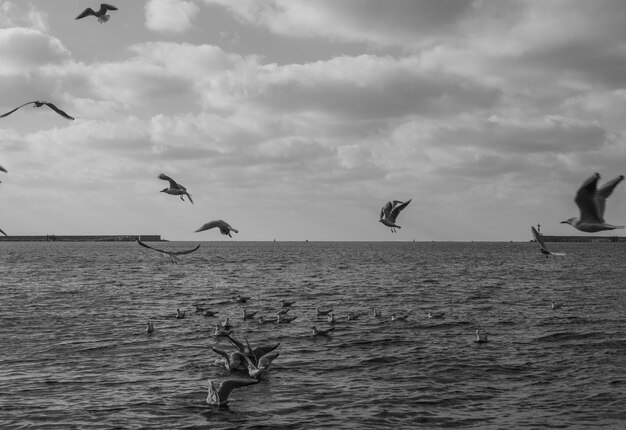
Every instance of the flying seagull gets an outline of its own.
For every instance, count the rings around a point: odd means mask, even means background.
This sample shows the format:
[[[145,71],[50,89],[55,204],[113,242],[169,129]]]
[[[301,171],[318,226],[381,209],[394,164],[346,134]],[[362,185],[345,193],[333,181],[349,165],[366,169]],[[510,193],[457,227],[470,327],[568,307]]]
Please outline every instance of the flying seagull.
[[[258,383],[259,381],[255,379],[226,379],[220,383],[219,387],[215,388],[213,381],[209,380],[208,394],[206,400],[209,405],[214,405],[218,406],[227,404],[229,396],[234,389]]]
[[[396,219],[401,211],[411,202],[411,198],[405,202],[394,200],[393,203],[390,201],[381,209],[379,222],[383,223],[386,226],[390,227],[392,232],[396,232],[395,228],[402,228],[396,224]]]
[[[90,8],[85,9],[82,13],[75,18],[77,20],[92,15],[98,18],[98,22],[102,24],[108,21],[110,17],[107,13],[110,10],[118,10],[118,8],[114,6],[107,4],[102,3],[99,10],[96,12]]]
[[[162,173],[157,177],[160,179],[169,181],[169,187],[162,190],[159,192],[164,192],[171,195],[176,195],[180,196],[180,199],[184,201],[184,196],[185,194],[193,205],[193,201],[190,194],[189,194],[184,186],[176,182],[168,176]]]
[[[70,120],[74,120],[74,118],[69,115],[65,112],[57,107],[53,104],[49,102],[43,101],[32,101],[23,104],[12,110],[0,116],[0,118],[5,117],[11,114],[21,108],[29,104],[33,104],[33,107],[40,107],[44,105],[48,106],[50,108],[60,115]]]
[[[534,238],[539,245],[540,249],[540,251],[548,257],[550,255],[566,255],[563,253],[554,253],[548,250],[541,236],[533,226],[531,226],[531,231],[534,237]]]
[[[0,233],[4,234],[3,235],[8,237],[8,235],[1,229],[0,228]]]
[[[6,169],[2,166],[0,166],[0,171],[7,173],[8,173]]]
[[[197,250],[200,246],[199,244],[194,248],[189,250],[177,251],[170,251],[152,247],[137,239],[137,243],[142,246],[155,251],[159,252],[165,256],[169,256],[173,264],[178,262],[177,256],[191,253]]]
[[[578,191],[575,200],[580,210],[580,219],[575,218],[571,218],[561,222],[568,224],[581,231],[591,233],[607,230],[620,229],[625,226],[617,226],[606,223],[604,219],[604,215],[606,200],[612,193],[616,186],[624,179],[623,174],[603,185],[600,189],[596,189],[600,175],[596,173],[585,181]]]
[[[222,220],[215,220],[208,222],[199,228],[194,232],[199,232],[211,229],[215,227],[218,227],[221,233],[221,234],[225,235],[231,236],[230,232],[238,233],[238,230],[232,228],[229,224]]]

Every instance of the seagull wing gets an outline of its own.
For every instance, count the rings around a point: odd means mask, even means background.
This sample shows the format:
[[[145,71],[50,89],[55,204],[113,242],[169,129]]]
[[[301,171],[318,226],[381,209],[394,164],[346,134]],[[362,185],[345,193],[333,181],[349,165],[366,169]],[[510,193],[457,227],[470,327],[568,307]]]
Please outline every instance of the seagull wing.
[[[579,189],[574,199],[580,210],[580,220],[588,222],[601,223],[603,222],[601,215],[599,213],[595,198],[597,192],[596,188],[600,175],[596,172],[592,177],[588,178]]]
[[[104,3],[100,5],[100,8],[98,12],[100,14],[104,14],[109,10],[118,10],[118,8],[114,6],[108,4],[104,4]]]
[[[225,401],[234,389],[254,384],[258,383],[260,381],[253,379],[228,379],[221,382],[218,391],[219,396],[222,401]]]
[[[152,247],[137,239],[138,244],[149,249],[151,249],[158,252],[172,256],[189,254],[199,249],[200,245],[198,245],[194,248],[189,250],[175,251],[170,251]]]
[[[75,119],[69,115],[65,112],[57,107],[53,104],[49,102],[45,102],[44,104],[45,104],[57,113],[62,116],[68,119],[73,120]]]
[[[534,237],[534,238],[539,245],[541,249],[549,253],[551,253],[550,252],[547,248],[541,236],[533,226],[531,226],[531,231]]]
[[[391,212],[392,206],[392,205],[391,201],[390,201],[386,203],[381,210],[380,217],[380,219],[384,219],[388,218]]]
[[[601,187],[597,192],[595,199],[598,215],[603,219],[606,203],[606,199],[610,196],[617,185],[624,179],[624,175],[620,175],[620,176],[608,182]]]
[[[388,220],[394,223],[395,225],[396,219],[399,214],[411,201],[411,199],[409,199],[409,200],[403,203],[402,202],[398,202],[393,208],[388,218]]]
[[[90,8],[87,8],[80,14],[75,18],[77,20],[91,15],[96,16],[97,16],[94,10]]]
[[[4,234],[3,235],[8,237],[8,235],[1,229],[0,228],[0,233]]]
[[[22,107],[23,107],[29,104],[35,104],[35,102],[27,102],[8,112],[2,115],[0,115],[0,118],[5,117],[11,114]]]
[[[0,166],[0,171],[2,171],[6,173],[8,173],[6,169],[2,166]]]
[[[173,179],[166,175],[162,173],[158,176],[159,179],[166,180],[169,182],[170,186],[170,188],[174,189],[178,189],[179,187],[179,186]]]
[[[217,227],[223,227],[225,223],[221,220],[214,220],[207,223],[206,223],[195,231],[195,232],[199,232],[211,229]]]
[[[226,351],[216,348],[213,346],[211,346],[211,349],[216,353],[222,356],[228,361],[229,361],[230,357],[228,353]]]
[[[280,344],[281,343],[277,343],[273,345],[262,346],[255,348],[253,352],[255,356],[260,357],[261,357],[271,352],[277,348]]]

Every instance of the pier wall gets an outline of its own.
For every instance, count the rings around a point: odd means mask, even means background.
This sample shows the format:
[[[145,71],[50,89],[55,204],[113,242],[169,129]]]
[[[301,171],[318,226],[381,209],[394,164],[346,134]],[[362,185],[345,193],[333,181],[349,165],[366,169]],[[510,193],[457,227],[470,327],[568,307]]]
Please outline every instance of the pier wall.
[[[5,241],[51,241],[74,242],[102,242],[125,241],[133,241],[140,239],[146,242],[163,241],[160,235],[23,235],[21,236],[0,236],[0,242]]]
[[[554,236],[542,235],[543,240],[546,242],[600,242],[605,243],[609,242],[614,243],[626,243],[626,237],[612,236],[591,236],[593,235],[585,236]]]

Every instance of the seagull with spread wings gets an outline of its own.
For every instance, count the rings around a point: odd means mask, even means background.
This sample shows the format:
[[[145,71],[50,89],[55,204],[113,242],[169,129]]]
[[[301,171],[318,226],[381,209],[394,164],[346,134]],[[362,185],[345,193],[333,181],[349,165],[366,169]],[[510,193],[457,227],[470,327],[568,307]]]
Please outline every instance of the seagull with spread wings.
[[[390,227],[392,232],[396,232],[395,228],[402,228],[398,225],[396,225],[396,220],[401,211],[408,206],[412,199],[407,200],[409,201],[403,202],[394,199],[393,203],[390,201],[381,209],[379,222],[383,223],[386,226]]]
[[[70,120],[74,120],[74,118],[69,115],[65,112],[57,107],[53,104],[49,102],[43,101],[30,101],[32,102],[27,102],[8,112],[4,114],[0,115],[0,118],[6,117],[21,108],[27,105],[32,104],[37,108],[46,105],[60,115]]]
[[[169,187],[164,189],[160,191],[171,195],[179,195],[180,199],[184,201],[184,196],[185,194],[193,205],[193,201],[190,194],[187,191],[186,187],[178,183],[168,176],[162,173],[157,177],[160,179],[165,180],[169,182]]]
[[[108,11],[113,10],[118,10],[118,8],[114,6],[107,4],[102,3],[99,10],[97,12],[90,8],[87,8],[80,14],[75,18],[76,20],[81,19],[88,16],[93,16],[97,17],[99,23],[101,24],[106,22],[110,19],[110,15],[107,14]]]
[[[238,233],[238,231],[229,225],[229,224],[222,220],[215,220],[208,222],[199,228],[194,232],[199,232],[211,229],[217,227],[223,235],[227,235],[232,238],[230,232]]]
[[[570,218],[560,223],[569,224],[581,231],[591,233],[607,230],[620,229],[625,226],[617,226],[606,223],[604,219],[604,215],[606,200],[612,193],[616,186],[624,179],[623,174],[603,185],[600,189],[597,189],[597,183],[600,178],[599,172],[595,174],[585,181],[576,194],[575,201],[580,210],[580,219],[576,218]]]
[[[536,242],[539,244],[540,250],[547,257],[549,257],[549,255],[556,255],[561,256],[566,254],[563,253],[555,253],[550,251],[545,244],[542,237],[538,232],[532,225],[531,227],[531,231]]]
[[[160,253],[165,256],[169,257],[173,263],[177,264],[178,260],[177,256],[191,253],[197,250],[200,246],[199,244],[194,248],[189,250],[175,251],[170,251],[152,247],[137,239],[137,243],[142,246]]]

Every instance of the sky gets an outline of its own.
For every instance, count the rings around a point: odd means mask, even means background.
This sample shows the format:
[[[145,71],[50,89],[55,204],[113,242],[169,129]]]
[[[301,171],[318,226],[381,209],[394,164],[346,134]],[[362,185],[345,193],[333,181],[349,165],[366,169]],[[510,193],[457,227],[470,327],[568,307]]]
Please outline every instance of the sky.
[[[87,7],[98,8],[99,3],[81,0],[0,0],[0,114],[31,100],[50,101],[76,119],[71,122],[47,108],[25,107],[0,120],[0,163],[9,173],[0,172],[0,226],[8,235],[83,234],[160,234],[167,240],[474,241],[530,241],[530,226],[540,223],[542,234],[584,235],[561,221],[579,214],[573,199],[578,187],[596,171],[607,181],[626,171],[626,2],[619,0],[473,0],[110,0],[118,9],[104,25],[92,17],[74,20]],[[377,220],[386,201],[413,199],[396,221],[402,228],[393,234]],[[620,185],[608,201],[605,219],[611,224],[626,225],[626,186]],[[160,192],[168,183],[157,178],[163,172],[188,188],[194,204]],[[200,225],[221,218],[240,231],[231,239],[215,230],[194,233]]]

